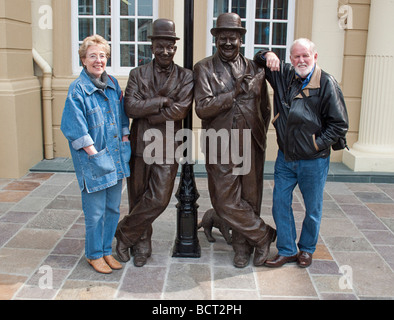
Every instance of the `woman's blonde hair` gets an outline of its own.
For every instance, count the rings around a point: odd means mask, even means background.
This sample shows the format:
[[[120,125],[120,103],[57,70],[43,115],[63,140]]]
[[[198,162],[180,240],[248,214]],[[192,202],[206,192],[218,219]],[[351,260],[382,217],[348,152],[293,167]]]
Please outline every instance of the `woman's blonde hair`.
[[[102,36],[95,34],[96,35],[89,36],[84,39],[79,49],[79,56],[82,62],[82,58],[86,58],[87,51],[90,46],[95,45],[102,45],[108,59],[110,56],[111,51],[110,46],[107,41]]]

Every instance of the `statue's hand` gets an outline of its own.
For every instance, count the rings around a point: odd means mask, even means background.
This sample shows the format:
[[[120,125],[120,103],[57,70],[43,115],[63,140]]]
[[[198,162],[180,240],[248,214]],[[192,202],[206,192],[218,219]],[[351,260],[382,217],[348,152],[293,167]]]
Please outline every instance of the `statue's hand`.
[[[166,96],[163,103],[163,107],[171,107],[174,103],[174,102],[171,98],[167,97]]]
[[[247,93],[248,89],[248,84],[245,82],[243,81],[247,80],[251,80],[254,78],[249,74],[247,74],[240,77],[236,80],[235,93],[234,97],[236,97],[240,94],[242,94]]]

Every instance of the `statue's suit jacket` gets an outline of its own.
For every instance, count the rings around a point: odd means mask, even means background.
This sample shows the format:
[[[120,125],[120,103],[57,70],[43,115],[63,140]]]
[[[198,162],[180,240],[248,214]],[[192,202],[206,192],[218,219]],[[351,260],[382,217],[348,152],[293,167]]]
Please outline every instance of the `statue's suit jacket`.
[[[192,71],[178,66],[174,64],[171,72],[163,87],[159,88],[155,85],[154,78],[154,60],[150,63],[139,67],[135,69],[131,70],[125,93],[125,111],[128,116],[133,119],[131,130],[130,138],[133,155],[142,156],[145,148],[151,141],[143,142],[143,137],[145,132],[150,129],[156,129],[160,131],[164,139],[163,144],[163,148],[164,156],[166,153],[166,121],[174,121],[174,125],[175,133],[182,128],[182,121],[186,116],[191,107],[193,98],[193,75]],[[172,99],[174,103],[172,107],[162,107],[162,102],[165,96]]]
[[[233,125],[234,112],[240,111],[244,117],[255,141],[263,152],[266,148],[266,136],[271,115],[271,110],[265,77],[264,69],[260,67],[253,61],[242,56],[245,66],[245,75],[249,75],[252,77],[246,77],[242,86],[247,92],[239,95],[236,99],[233,99],[233,93],[235,90],[235,81],[217,53],[214,55],[202,60],[196,64],[194,68],[195,76],[195,92],[194,90],[196,104],[195,109],[197,114],[202,120],[202,127],[205,129],[213,129],[217,131],[221,129],[231,130]],[[233,108],[228,108],[231,104]]]

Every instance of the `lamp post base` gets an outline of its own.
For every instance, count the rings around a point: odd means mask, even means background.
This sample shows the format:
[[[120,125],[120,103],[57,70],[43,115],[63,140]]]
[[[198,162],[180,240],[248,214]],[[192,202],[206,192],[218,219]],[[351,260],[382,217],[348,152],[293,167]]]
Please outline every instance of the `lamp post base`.
[[[199,258],[201,255],[201,251],[197,234],[197,224],[198,210],[197,212],[198,205],[196,202],[199,197],[194,178],[193,165],[185,163],[182,168],[179,185],[176,195],[175,195],[178,200],[177,209],[177,235],[173,251],[173,257],[178,257]]]

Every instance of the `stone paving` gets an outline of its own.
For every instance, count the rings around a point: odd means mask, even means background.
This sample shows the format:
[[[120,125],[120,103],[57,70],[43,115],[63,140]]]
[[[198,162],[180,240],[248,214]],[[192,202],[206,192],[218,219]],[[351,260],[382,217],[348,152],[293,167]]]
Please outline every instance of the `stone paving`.
[[[312,265],[306,269],[300,268],[294,263],[275,269],[250,265],[242,270],[232,266],[233,251],[215,228],[216,243],[209,243],[201,229],[198,233],[201,250],[201,258],[172,258],[172,250],[175,238],[177,201],[174,196],[167,210],[154,222],[153,253],[146,266],[137,269],[131,262],[123,264],[124,268],[109,275],[97,274],[87,263],[84,257],[84,219],[81,207],[80,193],[73,173],[44,173],[34,172],[17,180],[0,178],[0,299],[5,300],[37,299],[42,300],[95,299],[212,300],[299,300],[325,300],[394,299],[394,184],[328,182],[325,189],[324,210],[319,241]],[[273,180],[265,180],[262,210],[262,216],[266,222],[274,226],[271,214]],[[199,193],[199,219],[211,206],[207,189],[206,177],[198,177],[196,182]],[[304,209],[301,194],[296,189],[293,206],[298,227],[302,224]],[[128,205],[124,187],[121,209],[121,215],[126,214]],[[270,256],[276,255],[275,242],[271,247]]]

